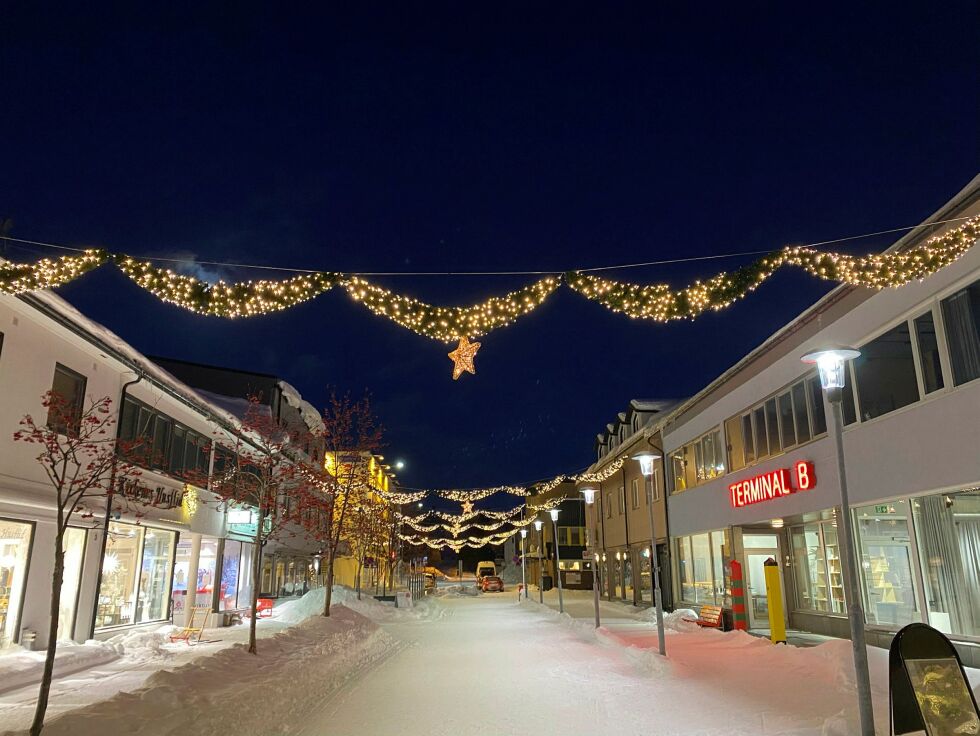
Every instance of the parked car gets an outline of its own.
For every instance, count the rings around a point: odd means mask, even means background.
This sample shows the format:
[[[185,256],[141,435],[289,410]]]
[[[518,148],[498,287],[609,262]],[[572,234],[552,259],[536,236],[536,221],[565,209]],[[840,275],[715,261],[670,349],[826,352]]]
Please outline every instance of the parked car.
[[[487,575],[482,577],[480,585],[482,592],[504,592],[504,584],[501,577],[494,575]]]

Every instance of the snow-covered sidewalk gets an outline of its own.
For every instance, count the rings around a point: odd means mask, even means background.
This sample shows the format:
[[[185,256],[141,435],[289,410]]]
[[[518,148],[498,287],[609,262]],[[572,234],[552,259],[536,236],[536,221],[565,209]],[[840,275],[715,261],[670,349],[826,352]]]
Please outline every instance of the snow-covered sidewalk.
[[[187,730],[188,717],[193,724],[206,723],[209,710],[229,722],[224,703],[234,703],[233,721],[248,721],[254,714],[262,723],[275,717],[279,706],[302,710],[302,701],[314,699],[309,692],[269,699],[255,690],[276,672],[302,682],[306,677],[300,665],[305,662],[325,682],[341,682],[388,651],[394,644],[365,613],[381,618],[428,615],[426,608],[398,612],[368,598],[360,602],[352,592],[336,587],[331,619],[322,619],[323,593],[321,589],[275,607],[273,617],[258,620],[259,656],[247,655],[248,624],[222,629],[207,629],[200,644],[169,643],[170,626],[129,632],[105,641],[59,647],[58,666],[53,684],[45,733],[100,734],[125,722],[127,733],[171,733],[171,727],[184,723],[184,734],[197,732],[196,725]],[[27,729],[34,712],[42,652],[21,652],[0,659],[0,715],[6,735]],[[322,669],[321,660],[330,662],[330,671]],[[269,733],[264,726],[253,733]],[[203,700],[216,700],[209,708]],[[246,695],[239,704],[236,694]],[[246,727],[239,732],[251,733]]]

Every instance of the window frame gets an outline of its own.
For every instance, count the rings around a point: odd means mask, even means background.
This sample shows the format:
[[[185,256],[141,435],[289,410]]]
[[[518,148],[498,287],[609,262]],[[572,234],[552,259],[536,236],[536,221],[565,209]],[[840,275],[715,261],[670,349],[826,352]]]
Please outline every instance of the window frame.
[[[75,410],[77,414],[76,418],[79,424],[73,427],[64,426],[64,428],[52,426],[51,419],[51,415],[49,410],[46,425],[49,428],[67,436],[77,436],[80,429],[80,424],[81,413],[84,411],[85,398],[87,391],[87,376],[61,363],[56,361],[51,383],[51,392],[55,394],[54,384],[59,372],[71,379],[77,381],[80,385],[80,389],[77,393]]]

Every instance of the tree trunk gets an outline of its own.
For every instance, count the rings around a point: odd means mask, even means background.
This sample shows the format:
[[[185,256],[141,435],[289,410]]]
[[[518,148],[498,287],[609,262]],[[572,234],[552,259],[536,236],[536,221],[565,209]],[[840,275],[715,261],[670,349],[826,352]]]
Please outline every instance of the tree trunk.
[[[254,541],[253,560],[253,580],[251,596],[251,613],[249,628],[249,640],[248,653],[257,654],[256,633],[256,627],[258,614],[257,603],[260,584],[262,548],[262,533],[264,522],[264,515],[260,504],[257,514],[258,518]]]
[[[331,548],[328,552],[328,564],[326,576],[325,591],[325,602],[323,616],[330,617],[330,608],[332,596],[332,590],[334,578],[334,568],[335,550]]]
[[[362,589],[361,576],[363,568],[363,556],[358,561],[355,580],[356,580],[357,599],[361,601],[361,591]]]
[[[55,563],[51,589],[50,616],[46,656],[36,706],[34,718],[30,730],[30,736],[38,736],[41,732],[43,727],[52,679],[57,645],[57,637],[60,614],[60,598],[63,581],[64,567],[63,532],[59,530],[56,536]]]

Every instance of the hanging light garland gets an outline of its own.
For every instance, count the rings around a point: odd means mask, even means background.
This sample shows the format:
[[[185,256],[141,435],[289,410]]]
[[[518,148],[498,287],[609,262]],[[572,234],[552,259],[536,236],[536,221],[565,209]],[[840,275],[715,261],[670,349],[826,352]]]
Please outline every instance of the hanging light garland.
[[[341,274],[322,272],[298,275],[281,281],[261,280],[232,283],[221,281],[211,283],[155,266],[149,262],[136,260],[128,256],[117,256],[116,265],[136,283],[162,300],[199,314],[231,318],[251,317],[284,310],[311,299],[330,289],[341,280]]]
[[[43,258],[36,262],[25,264],[6,262],[0,263],[0,292],[7,294],[14,295],[61,286],[102,265],[108,260],[109,255],[105,250],[84,250],[80,256],[63,256],[56,259]]]

